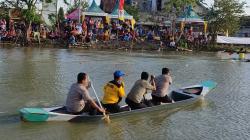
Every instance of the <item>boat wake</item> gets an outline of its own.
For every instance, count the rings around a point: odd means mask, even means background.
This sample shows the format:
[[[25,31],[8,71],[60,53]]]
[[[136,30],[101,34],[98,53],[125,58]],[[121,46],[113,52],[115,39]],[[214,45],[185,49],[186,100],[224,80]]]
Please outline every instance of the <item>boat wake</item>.
[[[20,122],[20,118],[19,114],[13,113],[15,114],[9,114],[6,112],[0,112],[0,124],[3,125],[8,125],[12,123],[19,123]]]

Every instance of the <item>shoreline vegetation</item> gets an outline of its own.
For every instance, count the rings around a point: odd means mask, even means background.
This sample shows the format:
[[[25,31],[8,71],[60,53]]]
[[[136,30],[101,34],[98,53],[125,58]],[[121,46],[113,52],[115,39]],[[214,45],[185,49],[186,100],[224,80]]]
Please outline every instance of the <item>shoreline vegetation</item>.
[[[243,45],[235,45],[213,44],[200,47],[182,47],[170,48],[160,44],[159,42],[150,42],[146,41],[136,42],[129,41],[131,42],[119,41],[103,41],[97,42],[83,43],[75,45],[69,45],[65,42],[62,42],[46,40],[42,42],[41,43],[33,42],[26,45],[23,45],[9,41],[1,41],[0,43],[0,47],[4,48],[7,47],[37,47],[50,48],[79,49],[103,50],[135,50],[160,51],[174,51],[197,52],[201,51],[210,52],[216,52],[220,51],[231,52],[235,52],[239,51],[240,48],[245,48],[247,53],[250,53],[250,49]]]

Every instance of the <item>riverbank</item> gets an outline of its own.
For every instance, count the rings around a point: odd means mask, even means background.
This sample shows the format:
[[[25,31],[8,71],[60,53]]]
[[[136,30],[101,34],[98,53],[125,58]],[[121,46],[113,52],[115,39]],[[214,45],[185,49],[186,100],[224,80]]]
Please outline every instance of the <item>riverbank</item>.
[[[245,48],[248,53],[250,53],[250,49],[245,46],[241,45],[221,45],[215,44],[217,45],[210,45],[204,46],[197,48],[191,47],[183,48],[185,47],[170,48],[163,46],[160,45],[160,42],[153,41],[151,42],[145,41],[135,42],[115,41],[107,41],[97,42],[83,43],[72,46],[73,45],[67,45],[66,41],[65,43],[59,42],[61,43],[54,41],[46,41],[39,44],[34,42],[24,46],[24,45],[13,43],[15,42],[0,42],[0,47],[35,47],[54,48],[58,48],[83,49],[104,50],[146,50],[150,51],[154,50],[163,51],[185,51],[190,52],[194,51],[199,52],[199,51],[210,52],[227,51],[225,52],[236,52],[241,48]]]

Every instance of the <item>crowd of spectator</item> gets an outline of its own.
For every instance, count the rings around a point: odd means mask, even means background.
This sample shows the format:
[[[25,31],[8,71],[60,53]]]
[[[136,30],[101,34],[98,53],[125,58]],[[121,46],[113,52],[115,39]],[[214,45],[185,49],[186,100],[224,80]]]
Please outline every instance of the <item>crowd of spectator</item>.
[[[211,39],[209,35],[197,31],[193,31],[193,28],[191,27],[185,29],[181,32],[177,30],[173,33],[173,29],[170,27],[152,26],[147,26],[139,24],[135,26],[132,24],[130,20],[121,21],[117,20],[112,20],[109,24],[105,18],[100,18],[86,17],[82,23],[69,19],[55,25],[54,28],[49,28],[43,24],[33,24],[27,25],[23,22],[15,22],[11,20],[7,22],[5,19],[0,19],[0,42],[8,41],[16,43],[24,41],[26,36],[26,42],[35,42],[40,43],[45,40],[57,41],[62,41],[66,42],[70,46],[80,46],[84,43],[93,43],[109,41],[134,42],[140,42],[145,41],[154,43],[159,44],[159,46],[163,48],[166,47],[174,48],[179,47],[191,47],[204,46],[208,44]]]

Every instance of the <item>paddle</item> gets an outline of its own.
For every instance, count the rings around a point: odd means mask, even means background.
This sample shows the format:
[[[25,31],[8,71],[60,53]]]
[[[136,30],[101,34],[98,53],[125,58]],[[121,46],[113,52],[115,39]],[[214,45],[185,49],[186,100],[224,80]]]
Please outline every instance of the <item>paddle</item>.
[[[97,95],[94,87],[92,81],[91,83],[91,87],[93,91],[98,102],[98,103],[102,109],[103,109],[103,108],[102,104],[101,104],[99,99]],[[103,113],[103,117],[104,116],[102,119],[107,123],[110,123],[110,119],[108,115],[105,113]],[[90,81],[91,81],[91,80],[90,79]]]

